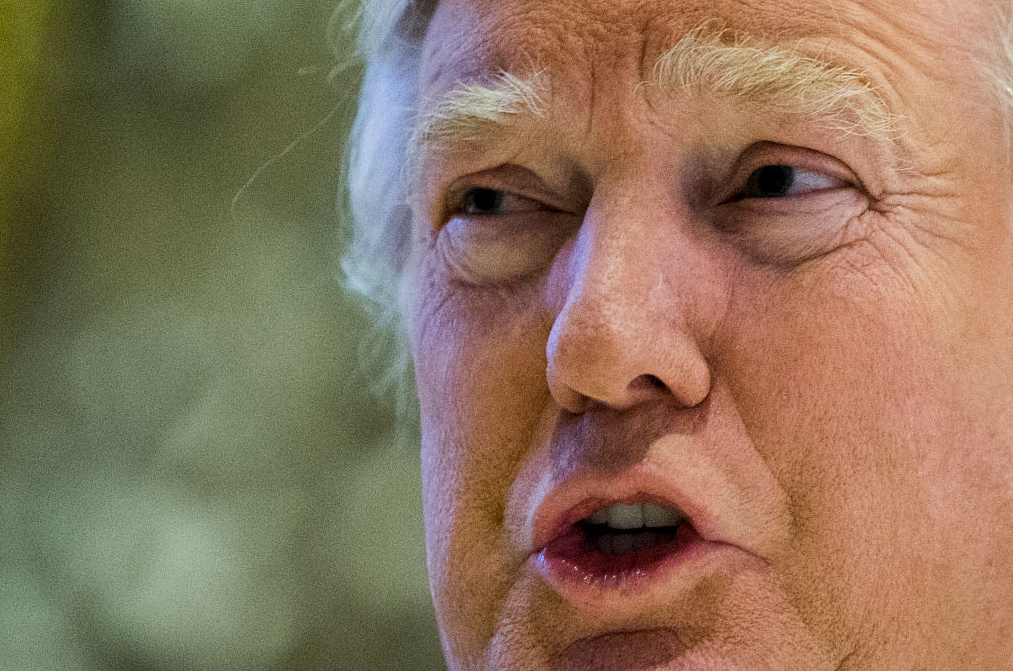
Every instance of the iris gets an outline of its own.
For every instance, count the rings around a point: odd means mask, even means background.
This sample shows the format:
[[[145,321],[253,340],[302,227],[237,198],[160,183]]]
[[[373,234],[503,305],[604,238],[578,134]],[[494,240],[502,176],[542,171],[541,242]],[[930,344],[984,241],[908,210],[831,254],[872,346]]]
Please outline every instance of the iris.
[[[747,181],[744,196],[748,198],[774,198],[787,196],[795,180],[794,170],[791,166],[781,165],[767,165],[754,170],[750,175]]]
[[[469,215],[491,215],[498,214],[502,204],[504,191],[486,188],[472,188],[465,194],[464,205],[464,212]]]

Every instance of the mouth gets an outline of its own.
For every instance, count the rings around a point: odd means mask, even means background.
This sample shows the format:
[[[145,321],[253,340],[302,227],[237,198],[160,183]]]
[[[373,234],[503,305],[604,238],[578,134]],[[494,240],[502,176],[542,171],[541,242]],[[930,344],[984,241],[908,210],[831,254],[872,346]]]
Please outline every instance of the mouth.
[[[609,574],[640,567],[654,557],[666,554],[672,550],[680,528],[688,524],[683,514],[672,506],[643,501],[635,501],[627,503],[620,502],[599,507],[589,515],[566,527],[561,534],[546,545],[544,553],[577,564],[584,564],[599,569],[592,572]]]
[[[711,544],[701,538],[686,515],[672,503],[649,495],[638,494],[619,501],[592,500],[583,502],[571,510],[537,554],[536,565],[547,581],[572,600],[582,601],[579,593],[588,592],[635,591],[638,586],[652,582],[677,566],[693,559]]]
[[[749,450],[730,451],[723,442],[704,452],[695,442],[675,436],[657,438],[641,461],[617,472],[603,473],[577,466],[557,475],[535,460],[534,488],[518,491],[517,506],[523,511],[521,540],[527,566],[543,584],[583,616],[621,623],[623,617],[634,617],[687,597],[701,582],[718,573],[728,575],[742,571],[763,570],[771,555],[785,542],[789,521],[785,500],[775,480],[765,476],[765,465]],[[717,455],[722,457],[722,464],[713,463]]]

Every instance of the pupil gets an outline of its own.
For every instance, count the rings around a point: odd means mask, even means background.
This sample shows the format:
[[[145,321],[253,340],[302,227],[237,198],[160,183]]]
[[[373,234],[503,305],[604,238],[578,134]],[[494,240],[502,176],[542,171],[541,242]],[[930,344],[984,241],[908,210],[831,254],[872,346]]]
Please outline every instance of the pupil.
[[[768,165],[757,169],[750,175],[747,186],[751,197],[782,197],[786,195],[792,184],[794,176],[794,171],[792,167],[783,165]]]
[[[468,192],[467,197],[466,209],[469,214],[487,214],[492,213],[499,209],[502,199],[502,192],[494,189],[482,188],[473,188]]]

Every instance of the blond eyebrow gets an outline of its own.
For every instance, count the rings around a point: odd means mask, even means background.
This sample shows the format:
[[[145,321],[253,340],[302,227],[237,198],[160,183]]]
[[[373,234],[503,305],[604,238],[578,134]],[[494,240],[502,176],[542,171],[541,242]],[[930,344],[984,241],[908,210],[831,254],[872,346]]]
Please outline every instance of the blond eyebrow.
[[[652,84],[669,97],[697,94],[712,94],[755,103],[780,113],[812,117],[834,130],[884,141],[895,139],[901,134],[901,116],[894,114],[863,72],[831,64],[783,47],[763,44],[749,37],[723,30],[713,31],[705,24],[687,34],[674,46],[659,57],[654,66]]]
[[[524,78],[507,72],[500,72],[486,84],[463,84],[435,99],[426,102],[419,110],[409,144],[407,165],[412,175],[416,173],[424,150],[431,145],[446,142],[465,144],[482,140],[492,129],[499,129],[522,116],[533,117],[544,117],[549,86],[543,73],[537,72]]]
[[[713,31],[706,23],[688,33],[656,60],[651,81],[645,83],[669,98],[698,94],[723,96],[763,106],[775,112],[812,118],[831,129],[881,141],[894,140],[902,134],[902,117],[893,113],[862,71],[834,65],[780,46],[763,44],[754,39],[725,30]],[[481,143],[491,137],[507,135],[506,130],[525,119],[545,117],[550,88],[543,72],[521,77],[502,71],[483,84],[463,84],[421,105],[410,140],[406,165],[409,193],[413,192],[423,156],[433,145]]]

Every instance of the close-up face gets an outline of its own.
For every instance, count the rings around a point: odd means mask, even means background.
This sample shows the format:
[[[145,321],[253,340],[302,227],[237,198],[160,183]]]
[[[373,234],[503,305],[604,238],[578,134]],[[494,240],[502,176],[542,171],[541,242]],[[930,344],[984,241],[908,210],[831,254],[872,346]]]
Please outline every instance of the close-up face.
[[[423,485],[429,573],[443,647],[451,670],[894,670],[1013,669],[1013,317],[1013,236],[1007,115],[995,81],[1002,72],[1000,3],[897,0],[819,0],[802,5],[767,0],[441,0],[424,36],[418,80],[420,113],[409,166],[414,229],[404,299],[421,409]]]

